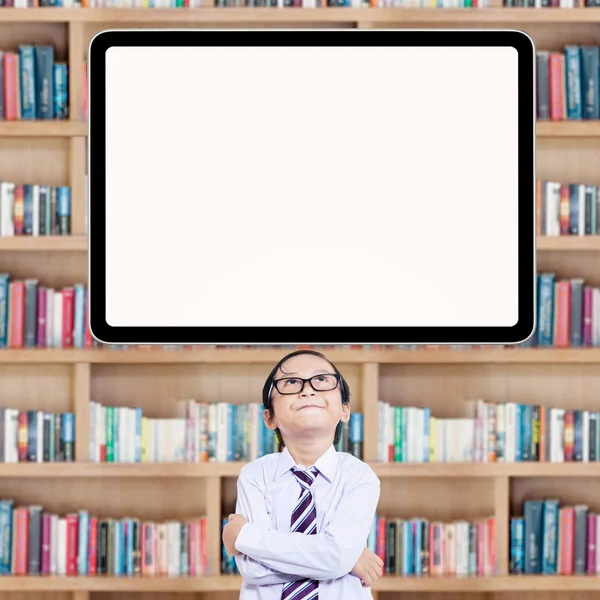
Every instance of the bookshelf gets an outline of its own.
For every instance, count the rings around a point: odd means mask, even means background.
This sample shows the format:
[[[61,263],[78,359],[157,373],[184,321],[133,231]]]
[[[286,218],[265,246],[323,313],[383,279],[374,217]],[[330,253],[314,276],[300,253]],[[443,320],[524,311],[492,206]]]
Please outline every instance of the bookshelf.
[[[0,463],[0,499],[10,497],[21,505],[42,504],[45,509],[63,514],[84,508],[101,516],[132,516],[161,520],[206,516],[208,574],[200,577],[54,576],[0,576],[0,599],[23,600],[42,597],[48,600],[128,600],[134,591],[156,600],[237,599],[240,577],[220,574],[220,519],[235,508],[235,482],[241,463],[161,464],[89,463],[89,413],[91,400],[113,405],[137,405],[156,417],[174,415],[174,400],[189,397],[243,403],[257,400],[267,372],[287,349],[165,349],[153,347],[137,349],[0,349],[0,405],[25,410],[71,411],[75,416],[75,462],[66,463]],[[600,411],[597,392],[600,382],[600,348],[575,348],[370,350],[324,349],[348,379],[353,395],[353,410],[364,413],[363,455],[381,479],[382,491],[379,512],[387,517],[422,515],[432,519],[476,518],[489,513],[496,518],[495,547],[498,574],[485,577],[400,577],[386,574],[374,587],[375,600],[391,600],[406,596],[422,600],[449,594],[452,598],[468,592],[472,600],[501,600],[509,592],[527,600],[551,594],[559,600],[567,600],[577,594],[600,592],[600,576],[517,576],[509,574],[509,518],[520,513],[524,498],[555,495],[565,502],[588,502],[591,510],[600,510],[596,482],[600,474],[600,463],[544,463],[381,463],[377,462],[378,399],[397,405],[427,406],[439,417],[461,417],[466,397]],[[57,59],[70,64],[68,121],[0,121],[0,180],[71,186],[71,236],[0,237],[0,272],[9,272],[13,278],[34,278],[57,288],[86,280],[85,174],[87,125],[81,118],[84,61],[91,37],[103,29],[121,27],[340,27],[344,28],[511,27],[527,30],[538,48],[560,50],[566,44],[599,44],[600,10],[596,8],[554,9],[504,8],[495,0],[486,9],[218,8],[209,0],[197,9],[136,9],[0,8],[0,51],[24,42],[54,45]],[[599,185],[600,121],[538,122],[538,178]],[[600,236],[538,237],[538,270],[553,270],[566,277],[580,276],[598,286]]]

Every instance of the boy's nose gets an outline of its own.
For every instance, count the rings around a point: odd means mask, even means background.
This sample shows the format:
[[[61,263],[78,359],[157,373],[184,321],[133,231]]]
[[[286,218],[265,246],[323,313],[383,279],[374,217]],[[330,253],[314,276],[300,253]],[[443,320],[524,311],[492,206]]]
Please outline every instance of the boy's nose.
[[[304,389],[300,392],[300,396],[302,397],[310,395],[310,396],[315,395],[316,395],[316,393],[313,389],[308,382],[305,385]]]

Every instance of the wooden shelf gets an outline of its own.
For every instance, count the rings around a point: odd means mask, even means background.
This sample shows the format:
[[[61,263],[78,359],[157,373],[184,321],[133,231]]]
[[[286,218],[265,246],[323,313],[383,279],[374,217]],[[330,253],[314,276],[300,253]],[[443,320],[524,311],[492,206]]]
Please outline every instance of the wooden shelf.
[[[236,575],[225,575],[189,577],[117,576],[74,576],[66,577],[42,575],[38,576],[2,576],[2,591],[13,592],[67,591],[144,592],[238,591],[241,586],[241,577]],[[493,591],[600,591],[600,576],[595,575],[569,576],[543,575],[516,575],[481,577],[460,577],[450,576],[428,577],[405,577],[388,574],[381,577],[371,589],[379,591],[461,592]]]
[[[550,9],[518,8],[441,9],[399,8],[314,8],[216,8],[208,7],[195,9],[86,9],[42,8],[28,9],[0,8],[0,22],[69,22],[125,24],[136,23],[185,24],[189,23],[216,22],[280,22],[291,23],[306,22],[325,23],[329,22],[342,23],[368,22],[373,23],[429,23],[434,24],[499,23],[600,23],[600,8]]]
[[[88,123],[81,121],[30,121],[18,120],[16,121],[0,121],[0,137],[65,137],[88,136]],[[538,121],[536,128],[536,134],[538,138],[581,138],[600,137],[600,120],[588,121]],[[226,21],[231,22],[237,20],[230,16]],[[338,9],[315,9],[326,11],[335,11]],[[219,9],[219,12],[230,12],[229,9]],[[147,13],[159,9],[146,9]],[[0,9],[0,15],[5,10],[13,9]],[[21,9],[22,12],[35,9]],[[246,9],[253,11],[262,9]],[[439,11],[448,10],[453,9],[439,9]],[[260,22],[265,19],[255,19]],[[63,10],[61,9],[47,9],[51,10]],[[243,9],[230,9],[234,11]]]
[[[87,251],[87,236],[13,236],[11,237],[0,237],[0,251],[41,251],[45,252],[52,251]]]
[[[24,236],[0,237],[0,251],[61,251],[88,252],[88,236],[82,236]],[[550,251],[600,251],[600,235],[574,236],[537,236],[537,250],[541,252]]]
[[[116,591],[129,592],[169,592],[202,591],[238,591],[241,586],[241,577],[222,575],[191,577],[133,576],[56,576],[41,575],[37,576],[2,576],[1,583],[2,592],[8,591],[21,592],[62,591],[97,591],[112,592]]]
[[[536,125],[536,136],[539,138],[579,138],[600,137],[600,120],[575,121],[564,120],[566,121],[538,121]]]
[[[547,251],[556,251],[560,252],[567,251],[600,251],[600,235],[574,236],[538,236],[536,241],[537,245],[537,250],[542,252]]]
[[[89,463],[83,462],[61,463],[0,463],[0,479],[12,478],[25,479],[29,478],[104,479],[175,479],[215,477],[237,477],[242,467],[248,463],[242,462],[208,463]],[[563,463],[530,462],[514,463],[390,463],[368,462],[379,478],[489,478],[503,477],[520,478],[561,478],[565,477],[582,478],[600,478],[600,462],[588,463],[575,462]]]
[[[146,347],[141,349],[118,350],[104,349],[0,349],[0,364],[70,364],[79,363],[102,364],[173,364],[196,363],[229,364],[273,364],[289,351],[285,348],[279,349],[167,349]],[[360,364],[370,362],[384,364],[600,364],[600,348],[501,348],[464,350],[438,349],[396,350],[361,350],[325,349],[326,354],[333,362],[341,364]]]
[[[64,137],[87,136],[87,123],[80,121],[71,121],[67,120],[61,121],[35,121],[17,120],[15,121],[0,121],[0,137]],[[0,8],[0,11],[5,10]],[[1,16],[0,22],[2,22]]]

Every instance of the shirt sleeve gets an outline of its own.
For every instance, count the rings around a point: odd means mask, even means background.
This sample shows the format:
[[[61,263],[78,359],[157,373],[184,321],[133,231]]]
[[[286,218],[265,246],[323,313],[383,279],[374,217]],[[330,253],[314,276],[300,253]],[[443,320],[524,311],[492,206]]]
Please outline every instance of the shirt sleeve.
[[[267,508],[264,491],[253,476],[249,475],[243,468],[237,482],[237,498],[235,514],[240,514],[251,523],[255,524],[263,530],[272,530],[272,523]],[[301,576],[280,572],[245,554],[234,556],[238,570],[246,583],[256,585],[265,585],[282,584],[301,579]]]
[[[242,527],[236,541],[235,547],[246,556],[276,571],[319,580],[337,579],[349,573],[354,566],[366,546],[369,532],[375,515],[380,493],[380,482],[374,472],[362,462],[357,476],[350,479],[335,512],[325,530],[313,535],[276,531],[259,519],[252,519]],[[246,495],[253,493],[251,481],[240,479],[240,493]]]

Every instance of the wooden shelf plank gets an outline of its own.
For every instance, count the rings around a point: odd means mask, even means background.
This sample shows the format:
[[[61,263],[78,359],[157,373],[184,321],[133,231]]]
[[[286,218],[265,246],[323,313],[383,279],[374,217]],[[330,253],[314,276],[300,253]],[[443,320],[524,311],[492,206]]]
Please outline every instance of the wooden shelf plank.
[[[220,463],[87,463],[83,462],[63,463],[0,463],[0,478],[62,478],[85,479],[103,478],[162,479],[174,479],[214,477],[237,477],[242,467],[248,463],[241,461]],[[600,477],[600,462],[590,463],[542,463],[538,462],[506,463],[383,463],[368,461],[369,464],[379,478],[491,478],[501,477],[522,478],[596,478]]]
[[[68,121],[70,120],[56,121],[50,120],[46,121],[40,120],[35,121],[19,120],[14,121],[0,121],[0,137],[60,137],[87,136],[87,123],[79,121]],[[24,11],[36,9],[20,9]],[[4,10],[0,8],[0,12]]]
[[[16,121],[0,121],[0,137],[61,137],[88,136],[88,123],[81,121],[32,121],[18,120]],[[579,138],[600,137],[600,120],[596,121],[557,121],[553,122],[543,121],[537,123],[536,132],[538,138]],[[226,12],[238,10],[260,11],[262,9],[220,9],[216,12]],[[433,12],[449,11],[454,9],[427,9]],[[232,22],[238,22],[233,18],[229,17],[223,21]],[[20,9],[24,12],[44,9]],[[335,11],[339,9],[316,9],[314,10]],[[268,22],[268,19],[255,19],[261,22]],[[159,9],[145,9],[146,13]],[[280,9],[285,10],[309,10],[307,9]],[[0,14],[5,10],[13,9],[0,9]],[[267,11],[278,9],[263,9]],[[84,10],[96,10],[94,9],[80,9]],[[127,8],[122,10],[127,13]],[[162,14],[167,11],[160,11]]]
[[[536,242],[538,251],[555,251],[559,252],[568,251],[600,251],[600,235],[575,236],[577,235],[570,236],[566,235],[564,236],[538,236]]]
[[[563,121],[538,121],[536,125],[536,136],[539,138],[564,138],[566,137],[579,138],[600,137],[600,120],[586,120],[580,121],[567,120]]]
[[[79,236],[22,236],[0,237],[0,251],[67,251],[88,252],[88,240],[86,235]],[[574,236],[537,236],[537,248],[539,252],[552,251],[562,252],[567,251],[600,251],[600,235]]]
[[[444,24],[485,23],[600,23],[600,10],[595,8],[551,9],[517,8],[442,9],[430,8],[317,8],[313,9],[301,8],[256,8],[145,9],[97,9],[81,8],[77,9],[49,8],[24,9],[0,8],[0,22],[61,22],[132,23],[170,23],[233,22],[245,23],[250,22],[325,22],[352,23],[364,21],[371,23],[440,23]]]
[[[0,581],[2,591],[27,592],[52,591],[93,591],[154,592],[219,591],[236,591],[240,589],[241,583],[241,577],[223,575],[192,577],[134,576],[56,576],[40,575],[38,576],[3,576]]]
[[[45,252],[52,251],[87,251],[87,236],[32,236],[18,235],[20,236],[0,237],[0,251],[41,251]]]
[[[241,577],[236,575],[223,575],[191,577],[117,576],[81,576],[65,577],[40,575],[42,576],[3,576],[1,580],[3,591],[24,592],[54,591],[157,592],[225,591],[238,591],[241,586]],[[600,576],[596,575],[567,576],[545,575],[516,575],[481,577],[460,577],[450,576],[428,577],[406,577],[390,575],[384,575],[373,586],[372,590],[383,591],[474,592],[479,591],[600,591]]]
[[[167,349],[146,347],[119,350],[103,349],[0,349],[0,364],[70,364],[79,362],[97,364],[181,364],[185,363],[212,364],[273,364],[289,351],[285,348],[279,349]],[[360,364],[366,362],[377,362],[381,364],[600,364],[600,348],[502,348],[454,350],[446,347],[438,349],[395,350],[359,350],[325,349],[327,356],[333,361],[340,364]]]

